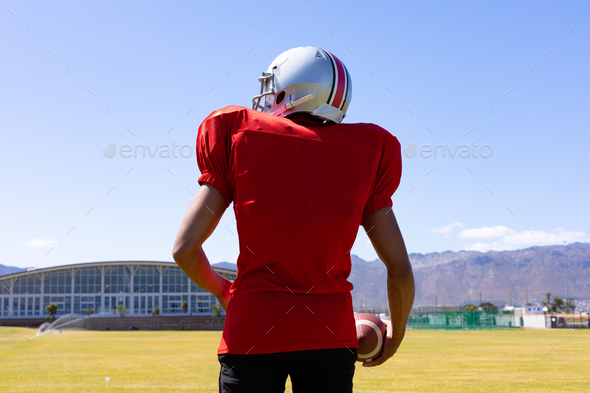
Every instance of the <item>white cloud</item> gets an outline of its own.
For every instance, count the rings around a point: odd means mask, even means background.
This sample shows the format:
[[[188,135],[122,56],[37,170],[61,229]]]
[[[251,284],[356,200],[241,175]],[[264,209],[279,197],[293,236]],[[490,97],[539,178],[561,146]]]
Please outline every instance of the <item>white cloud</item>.
[[[444,226],[440,228],[433,228],[432,227],[431,232],[441,234],[447,234],[451,232],[454,227],[462,227],[465,225],[464,224],[460,222],[456,222],[451,224]]]
[[[478,242],[467,246],[465,249],[483,252],[494,250],[498,251],[507,250],[514,250],[534,246],[547,246],[561,244],[567,244],[577,242],[586,242],[590,240],[584,232],[578,231],[571,231],[560,228],[547,231],[541,230],[532,230],[532,233],[527,230],[521,232],[517,232],[511,229],[505,228],[511,232],[496,241],[490,243]]]
[[[57,245],[59,243],[55,240],[51,239],[42,239],[38,238],[40,239],[33,239],[26,243],[26,246],[29,248],[53,247]]]
[[[479,242],[470,245],[464,248],[465,250],[476,251],[484,252],[496,249],[490,244],[488,243]]]
[[[487,239],[500,237],[510,235],[515,233],[515,231],[511,229],[504,226],[498,225],[500,226],[489,227],[485,227],[473,229],[469,229],[463,230],[457,235],[461,238],[480,239]]]

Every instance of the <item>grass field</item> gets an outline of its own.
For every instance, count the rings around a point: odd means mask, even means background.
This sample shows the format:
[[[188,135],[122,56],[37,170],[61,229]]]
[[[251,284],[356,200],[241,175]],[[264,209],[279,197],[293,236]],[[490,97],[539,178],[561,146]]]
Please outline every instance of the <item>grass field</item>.
[[[152,392],[216,392],[219,369],[216,354],[221,332],[174,331],[66,331],[62,333],[35,337],[25,328],[0,327],[0,392],[109,392],[113,393]],[[397,355],[384,365],[368,369],[358,364],[354,380],[355,392],[508,392],[513,387],[512,392],[561,392],[590,391],[590,330],[552,330],[546,331],[516,330],[509,331],[409,331]],[[105,376],[110,377],[108,389],[105,385]]]

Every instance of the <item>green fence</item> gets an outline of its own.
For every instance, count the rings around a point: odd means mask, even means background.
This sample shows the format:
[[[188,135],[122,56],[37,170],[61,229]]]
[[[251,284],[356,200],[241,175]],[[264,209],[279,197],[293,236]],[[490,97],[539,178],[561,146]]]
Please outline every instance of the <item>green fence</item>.
[[[522,328],[523,324],[520,315],[515,316],[513,311],[427,311],[423,312],[411,312],[407,326],[408,329],[436,330],[488,330],[503,329]]]

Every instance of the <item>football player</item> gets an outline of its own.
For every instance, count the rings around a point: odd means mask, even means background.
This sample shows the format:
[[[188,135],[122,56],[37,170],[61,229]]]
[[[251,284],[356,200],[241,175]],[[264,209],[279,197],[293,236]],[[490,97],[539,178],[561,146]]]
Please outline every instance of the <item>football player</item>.
[[[406,323],[414,299],[414,279],[403,239],[392,210],[392,196],[399,184],[401,175],[401,151],[399,142],[390,132],[372,123],[342,124],[352,97],[351,77],[344,63],[333,54],[318,47],[298,47],[280,54],[260,77],[260,94],[254,97],[252,108],[231,106],[212,112],[200,125],[196,142],[200,189],[188,209],[177,236],[173,252],[174,260],[196,284],[215,295],[226,312],[225,325],[217,353],[220,364],[219,389],[220,393],[253,392],[284,392],[286,379],[290,376],[294,392],[351,392],[358,346],[351,293],[353,286],[347,279],[351,270],[351,250],[361,224],[367,233],[380,259],[387,266],[387,288],[391,321],[387,323],[387,335],[381,356],[362,365],[368,367],[380,365],[395,354],[404,336]],[[226,280],[213,270],[201,246],[214,230],[225,211],[233,203],[239,240],[238,272],[235,281]]]

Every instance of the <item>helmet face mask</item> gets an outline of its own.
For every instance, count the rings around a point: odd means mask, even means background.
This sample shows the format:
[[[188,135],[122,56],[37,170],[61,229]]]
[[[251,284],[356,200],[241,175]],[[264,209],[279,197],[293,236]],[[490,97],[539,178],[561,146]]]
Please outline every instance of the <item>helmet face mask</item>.
[[[252,109],[261,111],[285,118],[291,114],[303,112],[327,121],[340,123],[345,116],[352,94],[352,86],[350,76],[344,64],[332,54],[322,49],[314,47],[300,47],[286,51],[277,57],[259,79],[261,85],[260,94],[252,99],[253,104]],[[260,104],[264,98],[264,105]]]
[[[259,110],[260,108],[263,112],[267,112],[266,109],[269,102],[269,97],[274,97],[274,73],[263,72],[261,77],[257,80],[261,83],[260,94],[256,96],[252,99],[253,106],[252,109]],[[264,106],[259,105],[262,98],[264,98],[265,102]]]

